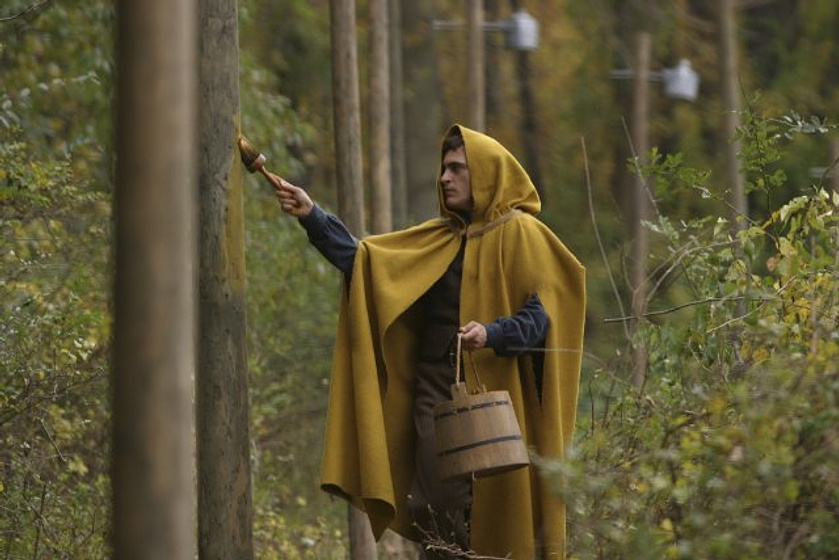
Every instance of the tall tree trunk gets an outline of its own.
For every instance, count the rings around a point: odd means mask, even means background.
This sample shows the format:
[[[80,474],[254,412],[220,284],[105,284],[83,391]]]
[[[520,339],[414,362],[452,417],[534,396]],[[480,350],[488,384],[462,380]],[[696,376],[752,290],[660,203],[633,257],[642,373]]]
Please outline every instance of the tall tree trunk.
[[[384,233],[392,230],[393,222],[391,187],[391,150],[390,143],[391,123],[390,112],[391,108],[389,84],[390,80],[389,49],[389,19],[388,0],[369,0],[369,18],[370,56],[369,73],[370,79],[369,110],[370,120],[369,165],[371,177],[371,220],[373,233]]]
[[[355,6],[354,0],[330,0],[334,127],[335,131],[336,171],[338,192],[339,214],[350,231],[358,237],[364,233],[364,216],[362,178],[362,164],[359,90],[358,81]],[[348,519],[351,554],[352,560],[368,560],[378,556],[367,515],[348,504]]]
[[[501,68],[501,58],[506,55],[496,39],[500,38],[504,34],[495,32],[491,33],[484,32],[484,61],[485,125],[488,130],[495,122],[504,123],[508,109],[504,102],[506,95],[505,89],[507,82],[502,75]],[[484,8],[484,20],[490,22],[497,22],[501,20],[499,0],[483,0]]]
[[[341,217],[350,230],[357,236],[363,234],[365,228],[362,180],[362,169],[360,111],[357,59],[355,0],[330,0],[331,26],[331,60],[333,89],[334,137],[339,210]]]
[[[242,560],[253,558],[251,485],[246,345],[244,234],[242,178],[236,144],[239,133],[239,108],[237,8],[235,0],[199,0],[200,36],[200,87],[201,103],[199,117],[200,158],[199,293],[199,364],[197,380],[198,536],[200,558]]]
[[[119,560],[186,559],[194,557],[193,520],[192,378],[195,368],[195,248],[196,76],[196,30],[195,3],[191,0],[152,0],[142,3],[127,1],[117,2],[117,150],[115,215],[116,257],[113,386],[113,555]]]
[[[740,149],[740,142],[734,139],[737,128],[740,124],[741,101],[739,87],[737,55],[735,0],[719,0],[718,12],[719,20],[720,69],[723,92],[723,102],[725,113],[723,127],[726,162],[726,183],[730,193],[729,197],[732,208],[732,223],[736,231],[746,227],[745,217],[748,213],[748,205],[744,185],[744,179],[737,154]]]
[[[404,96],[403,83],[403,68],[401,18],[401,0],[389,0],[390,13],[389,18],[389,42],[391,129],[391,168],[393,221],[396,228],[406,227],[408,212],[407,179],[405,144]]]
[[[369,111],[371,120],[369,165],[371,172],[371,212],[372,234],[392,232],[396,218],[395,189],[394,183],[401,182],[399,207],[400,225],[404,224],[406,208],[404,185],[404,146],[393,134],[401,135],[404,126],[401,122],[394,126],[397,112],[401,115],[401,46],[398,38],[394,41],[391,37],[395,27],[399,38],[398,25],[392,25],[395,5],[399,15],[398,1],[389,0],[369,0],[370,17],[369,26],[371,54],[370,59],[370,86]],[[383,535],[381,542],[388,558],[413,558],[413,550],[403,537],[390,530]],[[402,170],[394,170],[393,154],[401,154]],[[396,101],[390,99],[395,91]],[[399,60],[395,63],[391,60],[394,56]]]
[[[467,68],[468,100],[469,109],[468,116],[468,126],[478,131],[485,131],[486,109],[485,69],[484,22],[484,11],[483,0],[467,0]]]
[[[745,181],[738,157],[740,142],[735,139],[736,130],[739,126],[741,105],[737,59],[738,54],[736,32],[735,0],[719,0],[718,6],[720,65],[723,94],[724,117],[723,128],[726,164],[726,185],[730,192],[728,196],[731,207],[731,225],[734,233],[747,228],[748,203],[745,191]],[[736,313],[740,316],[745,315],[746,307],[744,300],[738,300],[735,306]],[[735,237],[734,250],[737,254],[742,253],[741,248]]]
[[[418,220],[438,215],[438,202],[435,181],[439,174],[442,107],[440,95],[441,88],[436,59],[433,33],[429,31],[434,14],[434,0],[406,0],[402,5],[402,14],[405,63],[405,91],[406,153],[411,155],[407,159],[408,196],[410,217]]]
[[[641,222],[650,218],[650,200],[645,179],[640,172],[636,172],[633,194],[635,219],[635,231],[631,265],[631,276],[633,292],[632,299],[632,313],[635,318],[636,329],[640,324],[646,308],[647,288],[647,257],[649,250],[648,231]],[[635,153],[640,165],[648,164],[649,140],[649,90],[651,59],[651,38],[649,32],[642,32],[638,34],[635,63],[632,137]],[[633,380],[636,387],[640,388],[644,382],[647,364],[646,349],[639,344],[634,353]]]

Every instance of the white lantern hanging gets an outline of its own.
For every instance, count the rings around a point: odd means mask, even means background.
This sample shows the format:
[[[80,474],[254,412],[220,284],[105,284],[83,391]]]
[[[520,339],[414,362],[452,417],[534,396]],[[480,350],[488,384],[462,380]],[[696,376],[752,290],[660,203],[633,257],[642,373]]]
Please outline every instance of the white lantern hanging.
[[[662,77],[664,84],[664,91],[667,96],[671,98],[680,99],[693,102],[697,99],[699,84],[699,75],[692,69],[691,64],[687,59],[681,59],[675,68],[662,70]]]
[[[538,48],[539,38],[539,26],[537,20],[531,16],[523,9],[518,9],[506,23],[505,28],[506,33],[505,38],[506,47],[515,50],[529,51]]]

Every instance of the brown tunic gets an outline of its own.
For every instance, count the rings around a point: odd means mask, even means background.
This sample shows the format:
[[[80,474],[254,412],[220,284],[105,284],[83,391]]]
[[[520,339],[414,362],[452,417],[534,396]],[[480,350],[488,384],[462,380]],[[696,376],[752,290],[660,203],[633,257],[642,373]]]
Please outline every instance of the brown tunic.
[[[468,550],[467,516],[471,500],[471,482],[442,482],[437,473],[437,452],[434,438],[433,407],[440,402],[451,400],[451,386],[455,380],[455,346],[459,320],[459,300],[465,243],[464,239],[457,255],[442,277],[415,303],[420,314],[415,396],[413,416],[417,435],[415,462],[416,473],[408,499],[408,505],[412,518],[426,532]],[[426,558],[445,558],[445,556],[427,554]]]

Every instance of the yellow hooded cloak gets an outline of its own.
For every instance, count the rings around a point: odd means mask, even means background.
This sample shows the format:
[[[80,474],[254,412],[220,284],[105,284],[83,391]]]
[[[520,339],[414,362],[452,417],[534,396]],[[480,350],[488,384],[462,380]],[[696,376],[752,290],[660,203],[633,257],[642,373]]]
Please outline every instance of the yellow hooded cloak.
[[[367,237],[359,243],[349,288],[343,292],[333,364],[322,471],[322,489],[347,499],[367,513],[377,540],[388,527],[413,540],[421,539],[407,514],[406,497],[413,477],[415,433],[412,418],[414,379],[412,364],[415,343],[411,307],[445,272],[466,236],[460,299],[460,325],[472,320],[484,323],[513,314],[536,292],[549,318],[539,399],[531,356],[496,357],[490,348],[473,352],[473,359],[487,390],[508,390],[526,443],[542,457],[560,457],[571,440],[575,418],[582,346],[585,300],[584,267],[545,225],[535,218],[541,207],[537,191],[519,162],[496,140],[457,124],[463,136],[474,204],[470,225],[446,209],[439,179],[437,186],[441,217],[395,233]],[[547,484],[532,466],[501,475],[478,479],[473,482],[470,547],[480,554],[521,560],[563,557],[565,538],[565,506],[550,493]]]

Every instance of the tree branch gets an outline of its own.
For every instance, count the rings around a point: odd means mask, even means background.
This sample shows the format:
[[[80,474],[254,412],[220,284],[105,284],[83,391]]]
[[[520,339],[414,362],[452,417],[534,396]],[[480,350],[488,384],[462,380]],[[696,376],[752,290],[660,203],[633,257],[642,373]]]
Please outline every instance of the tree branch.
[[[745,296],[735,296],[733,297],[713,297],[700,300],[696,300],[675,306],[667,309],[649,312],[642,314],[641,317],[649,317],[667,314],[689,307],[709,303],[727,301],[740,300],[745,299]],[[603,323],[609,323],[624,322],[632,320],[636,320],[640,318],[636,316],[623,316],[625,317],[611,318],[605,318]]]
[[[599,229],[597,225],[594,207],[588,160],[586,146],[584,137],[581,137],[581,144],[584,161],[589,210],[596,239],[615,297],[621,312],[621,314],[625,314],[621,298],[608,262],[608,258],[599,233]],[[627,340],[631,339],[628,329],[624,323],[624,329]]]
[[[22,18],[31,13],[39,11],[44,8],[55,0],[42,0],[41,2],[31,5],[24,9],[20,12],[16,14],[9,16],[0,17],[0,23],[6,23],[12,21],[16,19]]]

